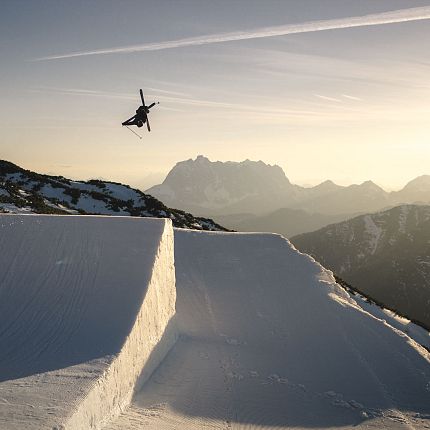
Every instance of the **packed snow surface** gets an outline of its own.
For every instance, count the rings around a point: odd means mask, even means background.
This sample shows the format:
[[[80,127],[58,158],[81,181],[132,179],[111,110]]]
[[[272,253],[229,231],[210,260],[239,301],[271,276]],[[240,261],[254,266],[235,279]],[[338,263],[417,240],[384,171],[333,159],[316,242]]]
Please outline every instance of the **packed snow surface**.
[[[116,217],[1,215],[0,225],[0,429],[26,429],[72,430],[98,429],[113,430],[234,429],[325,428],[422,429],[430,427],[430,358],[428,352],[404,333],[390,325],[390,318],[374,316],[367,312],[334,282],[333,275],[309,257],[300,253],[279,235],[270,234],[212,233],[173,229],[169,220]]]
[[[107,430],[156,429],[234,429],[325,428],[420,429],[430,427],[430,369],[429,354],[405,334],[363,310],[350,296],[335,283],[331,274],[312,259],[294,249],[288,241],[277,235],[261,234],[211,233],[176,230],[175,235],[175,258],[177,290],[177,321],[181,335],[177,343],[150,379],[136,396],[130,408],[108,426]]]
[[[134,392],[145,380],[159,363],[176,340],[173,318],[175,310],[175,278],[173,258],[173,230],[170,220],[112,217],[17,215],[0,215],[0,429],[63,429],[78,430],[97,428],[129,403]]]

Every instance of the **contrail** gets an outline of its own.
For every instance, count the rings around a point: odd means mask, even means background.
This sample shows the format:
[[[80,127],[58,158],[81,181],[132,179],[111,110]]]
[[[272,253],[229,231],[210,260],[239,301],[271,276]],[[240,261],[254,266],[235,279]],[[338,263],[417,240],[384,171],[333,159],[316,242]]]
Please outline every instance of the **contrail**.
[[[335,98],[322,95],[316,94],[313,95],[316,97],[324,100],[336,102],[338,103],[342,103],[342,100]]]
[[[358,27],[379,25],[397,23],[430,19],[430,6],[410,8],[372,14],[336,19],[312,21],[301,23],[276,26],[261,28],[250,31],[242,31],[223,33],[152,43],[121,47],[101,49],[97,50],[76,52],[65,54],[48,56],[35,59],[37,61],[52,60],[84,56],[122,53],[120,54],[148,51],[153,51],[191,46],[196,46],[216,43],[261,38],[287,35],[292,34]]]

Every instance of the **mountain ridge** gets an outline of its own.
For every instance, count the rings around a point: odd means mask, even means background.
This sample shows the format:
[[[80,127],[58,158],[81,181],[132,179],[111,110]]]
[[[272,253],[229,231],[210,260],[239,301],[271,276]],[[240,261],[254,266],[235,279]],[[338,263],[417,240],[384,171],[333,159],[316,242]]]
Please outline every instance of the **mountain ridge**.
[[[288,208],[281,208],[264,215],[242,214],[214,216],[214,219],[228,228],[243,232],[271,232],[280,234],[287,238],[304,233],[317,230],[325,226],[354,217],[356,214],[327,215],[318,213],[309,213],[302,209]]]
[[[284,198],[293,197],[297,190],[297,186],[291,184],[280,166],[274,165],[268,165],[261,161],[253,161],[247,160],[240,162],[213,162],[201,155],[194,160],[190,159],[176,163],[166,177],[162,184],[149,188],[146,192],[156,195],[163,201],[179,203],[179,207],[188,207],[200,213],[210,208],[216,212],[218,208],[229,206],[235,211],[234,206],[240,207],[239,213],[245,208],[263,204],[267,207],[276,206],[271,200],[280,193]],[[258,199],[262,203],[256,203]]]
[[[419,321],[425,328],[430,329],[430,206],[412,205],[401,205],[390,209],[372,214],[361,215],[349,220],[328,226],[316,231],[292,237],[291,241],[300,250],[311,255],[347,282],[364,293],[383,303],[387,307],[396,311],[412,320]]]
[[[430,175],[424,175],[408,182],[401,191],[388,192],[370,180],[347,186],[340,186],[329,180],[308,188],[293,184],[280,166],[267,164],[262,161],[247,160],[240,162],[229,161],[225,162],[217,161],[213,162],[200,154],[195,160],[191,159],[178,162],[169,172],[162,184],[153,186],[146,191],[169,205],[201,215],[209,216],[249,213],[256,215],[263,215],[281,208],[302,209],[308,212],[330,215],[365,213],[384,209],[402,203],[430,203]]]
[[[196,217],[184,211],[169,208],[152,196],[130,186],[115,182],[97,180],[81,181],[70,180],[62,176],[53,176],[41,174],[20,167],[11,162],[4,160],[0,160],[0,211],[14,213],[72,214],[96,214],[117,216],[126,215],[145,217],[158,217],[171,219],[174,226],[205,230],[216,230],[225,231],[226,229],[208,218]]]

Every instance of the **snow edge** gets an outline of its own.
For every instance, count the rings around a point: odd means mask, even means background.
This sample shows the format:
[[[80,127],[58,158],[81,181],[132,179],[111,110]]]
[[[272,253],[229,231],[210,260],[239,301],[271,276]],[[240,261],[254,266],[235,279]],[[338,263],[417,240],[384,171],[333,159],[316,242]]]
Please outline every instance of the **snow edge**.
[[[151,275],[146,294],[141,305],[132,328],[121,349],[101,378],[95,381],[91,389],[80,402],[72,414],[57,430],[89,429],[94,430],[101,429],[106,423],[119,414],[130,404],[133,395],[150,376],[174,345],[178,337],[175,319],[176,292],[174,258],[174,240],[173,229],[171,220],[165,219],[163,229],[155,257]]]

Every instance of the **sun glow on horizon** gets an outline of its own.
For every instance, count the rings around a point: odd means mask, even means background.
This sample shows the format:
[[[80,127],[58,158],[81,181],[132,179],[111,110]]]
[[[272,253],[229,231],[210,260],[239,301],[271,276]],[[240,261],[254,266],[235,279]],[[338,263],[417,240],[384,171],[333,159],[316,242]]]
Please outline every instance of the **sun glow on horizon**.
[[[393,24],[340,28],[314,32],[315,22],[350,22],[356,16],[384,16],[397,8],[400,21],[419,6],[422,18],[430,3],[419,0],[408,2],[408,9],[389,1],[356,3],[348,2],[341,7],[335,0],[328,0],[324,12],[314,0],[307,9],[296,2],[267,2],[263,12],[259,6],[238,0],[227,17],[211,5],[195,5],[185,2],[182,9],[163,17],[163,29],[150,19],[162,5],[146,5],[145,14],[120,9],[113,4],[102,11],[87,4],[82,6],[87,18],[75,19],[66,11],[56,22],[29,4],[36,28],[18,22],[14,28],[7,19],[15,13],[13,4],[6,6],[0,22],[9,38],[3,56],[4,71],[0,81],[2,96],[0,115],[2,157],[30,169],[79,179],[102,178],[119,181],[143,188],[161,180],[176,162],[204,154],[212,160],[237,161],[252,159],[280,165],[293,183],[315,184],[330,179],[342,186],[371,180],[387,189],[398,189],[416,176],[430,173],[430,86],[428,82],[430,63],[430,29],[427,21],[412,21]],[[90,46],[132,46],[138,38],[146,42],[140,47],[164,40],[193,40],[201,34],[221,35],[226,43],[212,43],[208,36],[203,43],[179,43],[180,49],[150,50],[122,55],[71,57],[56,61],[28,62],[28,58],[42,57],[48,52],[72,52],[76,27],[81,31],[82,52],[91,52]],[[161,102],[151,113],[151,131],[141,141],[119,125],[135,111],[139,98],[138,89],[143,87],[148,100]],[[116,34],[107,32],[117,14],[124,14]],[[245,25],[239,5],[246,3],[249,23]],[[300,34],[290,34],[291,25],[302,25]],[[267,29],[273,27],[285,35],[274,37]],[[41,23],[46,19],[53,27],[49,34]],[[25,43],[14,36],[33,34]],[[64,39],[53,40],[52,34],[64,32]],[[207,32],[207,26],[220,31]],[[236,31],[241,37],[231,38]],[[247,37],[255,33],[259,39]]]

